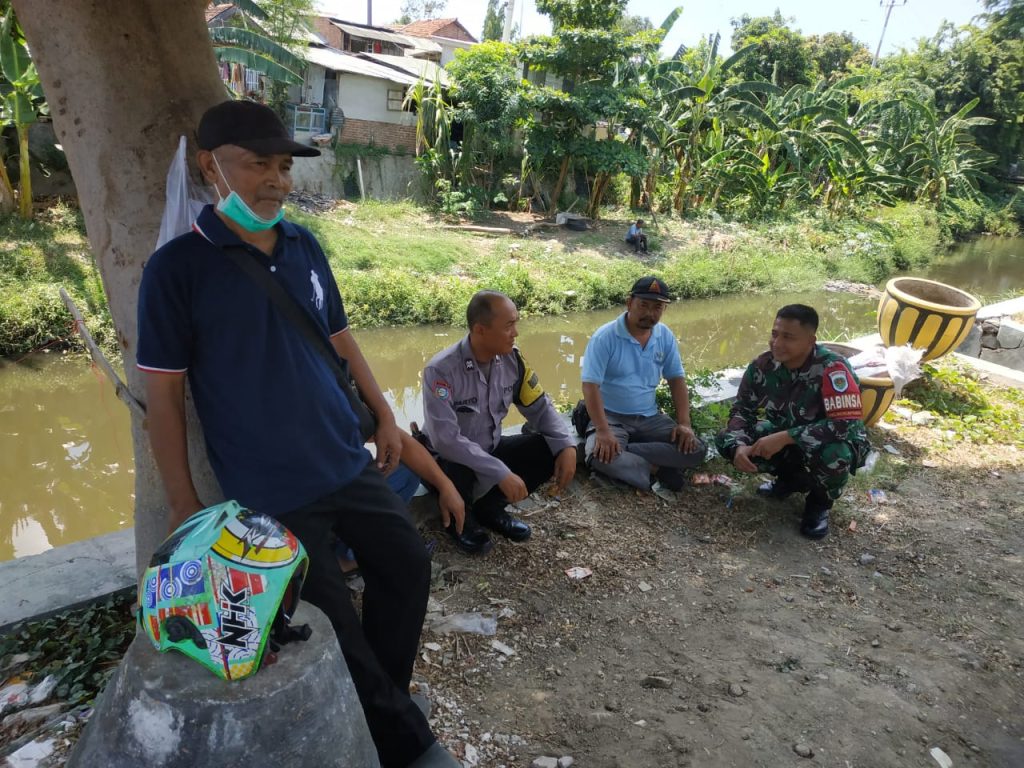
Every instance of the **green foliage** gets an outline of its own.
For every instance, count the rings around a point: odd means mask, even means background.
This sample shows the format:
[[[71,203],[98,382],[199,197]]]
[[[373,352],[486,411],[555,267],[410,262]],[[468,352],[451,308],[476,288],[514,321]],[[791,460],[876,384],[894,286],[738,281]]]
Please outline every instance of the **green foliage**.
[[[308,20],[314,10],[312,0],[246,0],[235,4],[239,10],[225,25],[209,27],[209,33],[217,61],[239,64],[250,70],[260,72],[269,80],[267,99],[279,112],[283,111],[286,86],[302,83],[306,64],[299,54],[306,42],[302,35],[308,29]]]
[[[810,46],[798,31],[791,30],[787,21],[777,9],[772,17],[752,17],[746,14],[731,21],[733,27],[732,48],[737,51],[748,47],[752,49],[736,69],[736,75],[742,79],[751,80],[758,79],[770,82],[784,89],[797,84],[808,84],[812,82],[814,71]]]
[[[855,39],[851,33],[845,31],[840,33],[832,32],[807,38],[810,59],[814,65],[818,77],[825,78],[830,84],[851,74],[855,67],[869,64],[871,60],[871,53],[865,45]]]
[[[84,233],[84,225],[77,210],[59,205],[49,209],[35,221],[28,222],[12,216],[0,217],[0,350],[0,356],[18,355],[57,341],[62,346],[79,348],[78,337],[72,326],[72,321],[59,297],[58,288],[64,287],[82,311],[88,327],[98,342],[109,349],[113,347],[114,341],[105,294]]]
[[[73,705],[93,702],[105,685],[135,635],[135,622],[131,614],[134,593],[122,593],[80,610],[66,612],[45,620],[24,623],[0,638],[0,659],[17,654],[30,654],[31,683],[37,683],[49,675],[56,676],[55,698]]]
[[[481,36],[481,41],[500,41],[503,35],[504,29],[504,22],[508,9],[508,4],[507,0],[499,4],[499,0],[488,0]]]
[[[1024,435],[1020,428],[1024,415],[1024,396],[1019,389],[998,389],[982,386],[974,373],[948,363],[936,365],[927,363],[923,365],[924,376],[906,387],[900,404],[929,412],[938,418],[929,426],[943,433],[947,439],[979,444],[1024,445]]]
[[[724,429],[728,420],[730,408],[728,402],[707,400],[699,393],[700,389],[713,389],[718,383],[718,373],[705,367],[688,372],[687,378],[690,406],[691,425],[698,436],[711,437]],[[656,389],[655,396],[657,407],[672,418],[676,419],[676,411],[667,382],[661,382]]]
[[[18,136],[19,152],[19,212],[22,218],[27,220],[32,218],[32,199],[28,126],[36,121],[38,113],[47,110],[38,74],[29,52],[27,42],[15,16],[13,7],[7,7],[0,22],[0,126],[10,125],[15,127]],[[0,214],[8,213],[9,202],[13,199],[13,189],[4,167],[5,158],[0,154]]]

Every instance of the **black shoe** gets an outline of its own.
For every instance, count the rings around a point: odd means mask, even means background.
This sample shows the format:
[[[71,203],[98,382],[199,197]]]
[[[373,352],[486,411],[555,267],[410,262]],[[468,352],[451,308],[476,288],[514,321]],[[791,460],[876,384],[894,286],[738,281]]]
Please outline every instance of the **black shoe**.
[[[654,476],[661,485],[661,486],[670,491],[679,492],[683,490],[685,486],[685,475],[681,470],[670,467],[660,467]]]
[[[814,540],[824,539],[829,532],[829,512],[832,506],[831,500],[821,498],[813,493],[808,495],[805,504],[805,508],[800,527],[800,532],[804,537]]]
[[[780,501],[784,500],[794,493],[806,493],[809,489],[809,478],[805,473],[798,475],[780,475],[773,481],[769,481],[762,484],[756,490],[757,495],[770,499]]]
[[[458,533],[453,520],[446,529],[458,548],[467,554],[476,555],[482,555],[488,553],[493,547],[493,543],[486,531],[477,526],[465,521],[462,534]]]
[[[477,512],[477,517],[481,525],[515,542],[522,542],[530,538],[532,531],[529,525],[514,517],[505,510],[482,515]]]

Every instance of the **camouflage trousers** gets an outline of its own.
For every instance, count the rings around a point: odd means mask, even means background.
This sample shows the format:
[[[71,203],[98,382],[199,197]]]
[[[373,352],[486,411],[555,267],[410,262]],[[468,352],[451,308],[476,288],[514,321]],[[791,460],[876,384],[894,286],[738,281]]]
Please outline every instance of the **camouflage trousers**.
[[[787,446],[769,459],[752,458],[759,470],[793,482],[798,486],[807,486],[809,493],[821,497],[826,496],[833,501],[839,498],[853,471],[862,465],[869,447],[838,439],[822,430],[807,431],[798,443]],[[751,443],[761,437],[778,432],[778,428],[768,422],[759,422],[749,436]],[[735,450],[735,445],[725,447],[722,434],[717,441],[720,454],[731,460]]]

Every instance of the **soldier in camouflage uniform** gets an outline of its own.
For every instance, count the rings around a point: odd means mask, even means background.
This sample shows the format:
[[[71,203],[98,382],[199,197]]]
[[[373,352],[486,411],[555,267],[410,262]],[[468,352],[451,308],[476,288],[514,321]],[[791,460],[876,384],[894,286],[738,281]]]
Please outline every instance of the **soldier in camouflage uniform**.
[[[828,516],[834,500],[839,498],[850,475],[863,464],[870,447],[863,424],[859,382],[844,358],[816,344],[817,312],[806,305],[790,305],[778,310],[772,332],[770,350],[754,360],[745,371],[726,429],[716,437],[717,449],[743,472],[769,472],[777,477],[757,490],[760,494],[780,500],[795,492],[807,493],[800,531],[807,538],[820,539],[828,534]]]

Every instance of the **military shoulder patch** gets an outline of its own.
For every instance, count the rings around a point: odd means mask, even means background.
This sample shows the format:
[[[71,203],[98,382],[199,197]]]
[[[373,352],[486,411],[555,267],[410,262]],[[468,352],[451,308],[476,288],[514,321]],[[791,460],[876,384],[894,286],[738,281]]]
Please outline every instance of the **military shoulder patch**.
[[[845,362],[836,360],[827,365],[824,371],[822,386],[822,395],[827,416],[833,419],[846,420],[861,419],[863,412],[860,389],[857,383]]]

